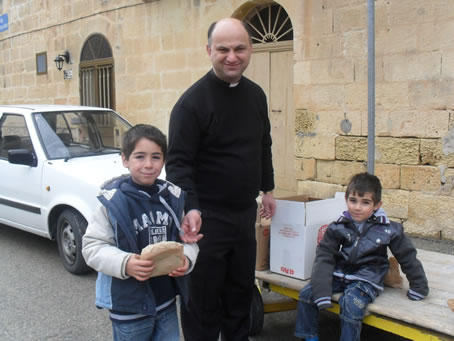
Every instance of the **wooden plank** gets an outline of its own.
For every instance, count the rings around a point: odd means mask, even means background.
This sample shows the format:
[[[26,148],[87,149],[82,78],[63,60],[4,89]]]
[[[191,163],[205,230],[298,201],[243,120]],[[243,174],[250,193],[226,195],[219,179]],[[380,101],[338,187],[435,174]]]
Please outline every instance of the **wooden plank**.
[[[440,264],[444,266],[446,265],[452,269],[453,269],[454,265],[454,255],[451,255],[437,252],[419,249],[417,251],[417,258],[425,262],[437,264]]]
[[[411,301],[406,296],[406,288],[402,289],[398,289],[386,288],[384,292],[376,299],[374,303],[368,305],[369,312],[400,320],[405,322],[444,333],[448,335],[454,336],[454,313],[451,312],[446,303],[449,293],[439,291],[434,289],[428,297],[421,301]]]
[[[287,288],[300,291],[310,280],[302,280],[293,278],[272,272],[268,270],[263,271],[255,271],[255,275],[257,279]]]
[[[424,300],[415,302],[410,300],[405,296],[408,289],[408,283],[404,275],[404,285],[402,289],[387,288],[373,303],[368,306],[368,314],[375,314],[394,319],[417,326],[433,330],[447,335],[454,336],[454,313],[449,308],[447,304],[447,300],[454,297],[454,256],[425,250],[418,250],[418,258],[423,263],[429,283],[430,293]],[[256,278],[264,281],[270,283],[297,291],[300,291],[310,280],[301,280],[270,272],[271,271],[256,271]],[[334,301],[338,300],[339,294],[333,296]]]

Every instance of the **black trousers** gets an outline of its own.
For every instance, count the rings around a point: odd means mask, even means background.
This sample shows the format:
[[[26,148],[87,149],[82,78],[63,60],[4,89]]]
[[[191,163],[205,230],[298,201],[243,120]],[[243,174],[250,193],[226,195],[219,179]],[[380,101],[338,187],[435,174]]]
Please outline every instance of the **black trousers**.
[[[249,314],[255,276],[256,241],[255,236],[256,204],[246,209],[233,211],[224,209],[214,210],[203,210],[201,233],[205,235],[199,242],[200,252],[194,269],[189,276],[190,295],[187,307],[181,307],[181,315],[182,327],[185,341],[217,341],[221,332],[225,341],[239,341],[248,340],[249,323]]]

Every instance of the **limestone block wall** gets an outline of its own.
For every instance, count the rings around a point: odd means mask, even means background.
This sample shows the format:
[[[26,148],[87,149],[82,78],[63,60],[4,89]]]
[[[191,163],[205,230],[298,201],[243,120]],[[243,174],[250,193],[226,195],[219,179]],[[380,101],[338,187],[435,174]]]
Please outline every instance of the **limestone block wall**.
[[[211,65],[205,49],[206,41],[206,32],[210,23],[222,17],[231,15],[238,6],[229,1],[177,0],[79,0],[59,2],[50,2],[34,0],[0,2],[0,14],[8,13],[9,29],[0,33],[0,104],[33,103],[80,104],[79,85],[79,65],[82,48],[89,36],[96,33],[104,36],[111,45],[114,62],[116,110],[133,123],[152,123],[166,132],[171,109],[182,92],[208,70]],[[73,69],[73,79],[63,80],[63,71],[57,71],[53,59],[66,50],[71,51],[72,65],[65,64],[63,70]],[[35,54],[43,51],[47,52],[48,74],[36,75]]]
[[[171,109],[181,94],[194,82],[210,69],[211,65],[205,49],[207,29],[212,22],[224,17],[235,15],[242,19],[254,6],[270,3],[270,0],[79,0],[56,2],[33,0],[0,1],[0,14],[8,13],[9,29],[0,33],[0,104],[33,103],[80,104],[79,85],[79,65],[82,48],[89,36],[95,33],[103,35],[111,45],[114,62],[116,110],[133,123],[152,123],[164,131],[168,129],[168,121]],[[72,63],[64,66],[64,70],[73,69],[73,77],[69,80],[63,80],[63,72],[57,70],[53,61],[58,54],[62,54],[66,49],[71,53]],[[36,75],[35,54],[43,51],[47,52],[48,74]],[[301,1],[284,0],[280,3],[293,15],[300,16]],[[295,21],[297,32],[299,24]]]
[[[377,0],[375,4],[376,55],[375,174],[380,177],[384,190],[383,207],[393,219],[402,221],[407,232],[428,237],[454,239],[454,133],[453,129],[454,109],[454,46],[452,38],[454,33],[454,2],[438,0]],[[295,52],[295,102],[296,114],[295,133],[298,192],[322,198],[331,197],[337,191],[344,190],[349,178],[355,173],[367,170],[367,48],[367,1],[344,0],[340,1],[306,1],[302,43]]]
[[[101,34],[110,42],[114,61],[116,110],[133,123],[153,123],[166,133],[171,109],[182,92],[210,68],[210,62],[205,50],[206,31],[210,23],[220,18],[233,15],[240,18],[257,5],[269,4],[272,0],[79,0],[55,2],[35,0],[0,0],[0,14],[8,13],[9,29],[0,33],[0,104],[35,103],[79,104],[79,65],[82,46],[91,34]],[[454,146],[454,0],[375,0],[376,70],[376,170],[384,187],[384,207],[392,218],[402,221],[408,232],[430,237],[454,239]],[[295,116],[295,158],[287,161],[296,166],[297,186],[295,191],[322,198],[330,197],[337,191],[342,191],[351,175],[367,169],[367,0],[279,0],[292,20],[294,42],[293,88]],[[73,79],[64,80],[62,72],[56,69],[53,59],[66,50],[71,51],[72,63],[63,68],[73,70]],[[35,54],[47,51],[48,74],[36,75]]]

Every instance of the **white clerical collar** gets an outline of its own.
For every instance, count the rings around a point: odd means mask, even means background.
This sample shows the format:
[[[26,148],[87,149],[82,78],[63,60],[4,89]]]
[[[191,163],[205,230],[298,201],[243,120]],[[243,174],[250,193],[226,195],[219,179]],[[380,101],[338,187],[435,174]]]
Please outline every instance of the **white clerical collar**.
[[[235,87],[240,83],[238,82],[234,83],[230,83],[229,86],[230,87]]]

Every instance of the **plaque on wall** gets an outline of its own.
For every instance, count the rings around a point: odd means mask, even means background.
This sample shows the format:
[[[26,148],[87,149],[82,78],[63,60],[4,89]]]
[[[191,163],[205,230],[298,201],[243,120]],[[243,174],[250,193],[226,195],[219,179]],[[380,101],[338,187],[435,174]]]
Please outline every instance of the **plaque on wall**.
[[[70,69],[62,71],[64,72],[64,79],[72,79],[72,69]]]

